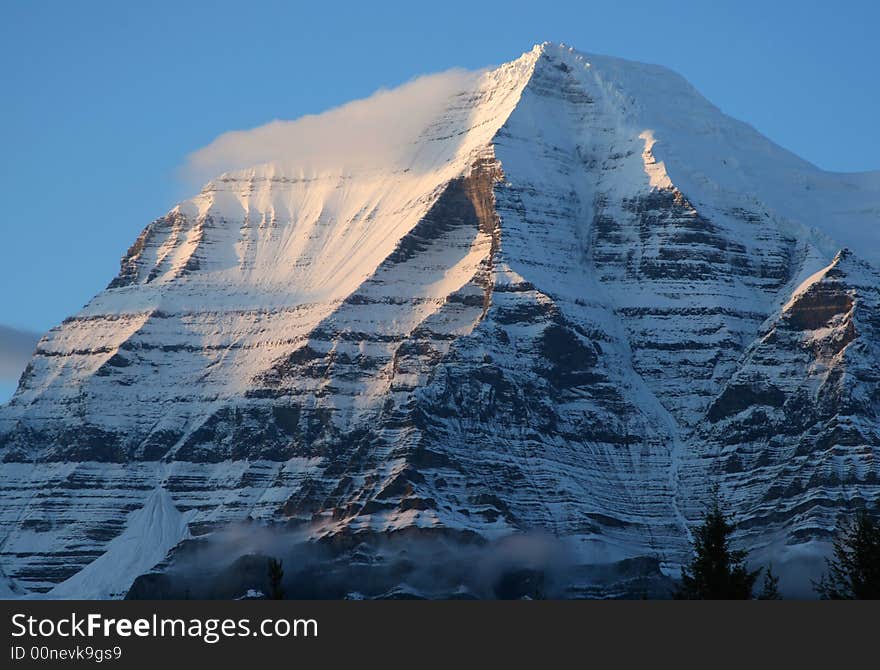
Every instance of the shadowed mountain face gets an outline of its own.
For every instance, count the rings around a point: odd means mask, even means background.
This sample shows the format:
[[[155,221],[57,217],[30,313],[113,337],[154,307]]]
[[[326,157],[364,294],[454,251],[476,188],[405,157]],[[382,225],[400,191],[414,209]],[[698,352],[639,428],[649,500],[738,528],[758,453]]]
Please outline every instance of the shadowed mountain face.
[[[46,591],[71,577],[55,594],[103,597],[121,595],[146,567],[127,553],[137,544],[172,553],[158,573],[240,520],[253,519],[327,551],[326,565],[358,555],[366,566],[413,547],[401,541],[493,547],[509,535],[543,533],[565,548],[563,595],[615,593],[639,565],[661,582],[688,556],[688,527],[699,519],[710,488],[717,483],[735,512],[740,544],[777,565],[820,555],[841,511],[876,504],[880,491],[880,312],[878,248],[843,250],[835,239],[866,239],[861,231],[879,223],[880,174],[836,175],[821,172],[719,112],[676,75],[664,69],[542,45],[448,99],[414,145],[371,169],[306,172],[274,164],[226,174],[143,230],[108,289],[42,339],[10,405],[0,409],[2,569],[19,588]],[[375,594],[391,592],[411,574],[384,564]],[[243,537],[217,563],[260,550]],[[95,560],[122,567],[103,583],[95,567],[75,575]],[[535,587],[529,572],[508,579]],[[529,556],[514,568],[538,569]]]

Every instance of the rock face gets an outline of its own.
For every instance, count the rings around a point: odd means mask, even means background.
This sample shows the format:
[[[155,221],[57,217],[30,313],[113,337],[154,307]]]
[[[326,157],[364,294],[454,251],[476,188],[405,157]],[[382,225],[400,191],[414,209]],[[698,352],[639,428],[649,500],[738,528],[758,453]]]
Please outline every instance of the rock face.
[[[117,545],[160,499],[181,534],[199,539],[245,518],[296,529],[302,537],[347,551],[380,537],[441,537],[477,544],[536,529],[560,538],[578,566],[653,559],[672,575],[688,553],[688,526],[698,521],[710,487],[716,482],[734,507],[742,545],[775,560],[820,552],[842,511],[880,499],[880,272],[880,245],[865,244],[880,224],[880,173],[841,175],[823,173],[716,110],[675,73],[546,44],[479,78],[473,87],[450,99],[402,160],[369,170],[312,172],[267,165],[224,175],[145,229],[122,260],[120,274],[80,312],[43,337],[12,401],[0,409],[0,565],[17,589],[48,592]],[[840,248],[857,240],[864,260]],[[76,577],[53,593],[70,595]]]

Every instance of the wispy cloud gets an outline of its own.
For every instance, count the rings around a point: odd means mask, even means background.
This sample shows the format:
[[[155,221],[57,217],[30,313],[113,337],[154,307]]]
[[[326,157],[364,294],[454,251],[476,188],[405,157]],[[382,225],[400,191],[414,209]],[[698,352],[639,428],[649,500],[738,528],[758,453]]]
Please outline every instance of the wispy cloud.
[[[456,69],[436,74],[423,76],[393,89],[382,89],[367,98],[351,102],[317,115],[305,116],[292,121],[276,120],[253,129],[232,131],[222,134],[208,145],[190,155],[184,170],[185,177],[202,183],[225,172],[271,162],[289,164],[309,170],[385,165],[399,157],[430,123],[448,100],[471,86],[481,73]]]
[[[6,326],[0,325],[0,382],[13,382],[17,381],[31,356],[39,339],[40,335],[36,333],[16,329]]]

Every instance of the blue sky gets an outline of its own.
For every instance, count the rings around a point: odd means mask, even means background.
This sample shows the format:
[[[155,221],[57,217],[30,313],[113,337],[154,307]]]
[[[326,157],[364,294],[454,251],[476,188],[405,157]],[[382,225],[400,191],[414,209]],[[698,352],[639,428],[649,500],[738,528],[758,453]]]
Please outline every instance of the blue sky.
[[[725,112],[747,121],[775,141],[826,169],[853,171],[880,168],[880,88],[876,54],[878,2],[848,2],[568,2],[360,2],[38,2],[6,2],[0,32],[2,195],[0,262],[0,324],[42,332],[74,312],[115,275],[120,256],[146,224],[195,190],[180,177],[186,156],[223,132],[317,112],[423,74],[457,66],[473,68],[504,62],[544,40],[561,41],[583,50],[662,64],[679,71]]]

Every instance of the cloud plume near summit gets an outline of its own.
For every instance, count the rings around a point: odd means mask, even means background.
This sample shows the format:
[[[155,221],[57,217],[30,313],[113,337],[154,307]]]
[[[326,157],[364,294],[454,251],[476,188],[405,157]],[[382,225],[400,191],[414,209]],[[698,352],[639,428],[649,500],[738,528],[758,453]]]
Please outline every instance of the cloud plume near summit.
[[[184,177],[202,183],[225,172],[268,163],[293,165],[306,171],[318,171],[330,169],[351,169],[394,164],[455,95],[467,90],[475,84],[483,71],[451,70],[419,77],[392,89],[380,89],[369,97],[351,102],[315,115],[307,115],[294,120],[276,120],[249,130],[236,130],[222,134],[206,146],[189,155],[184,170]]]
[[[32,355],[40,336],[36,333],[20,330],[6,326],[0,324],[0,404],[6,402],[13,394],[20,376]]]
[[[17,380],[31,356],[39,338],[38,334],[0,325],[0,382],[8,382]]]

